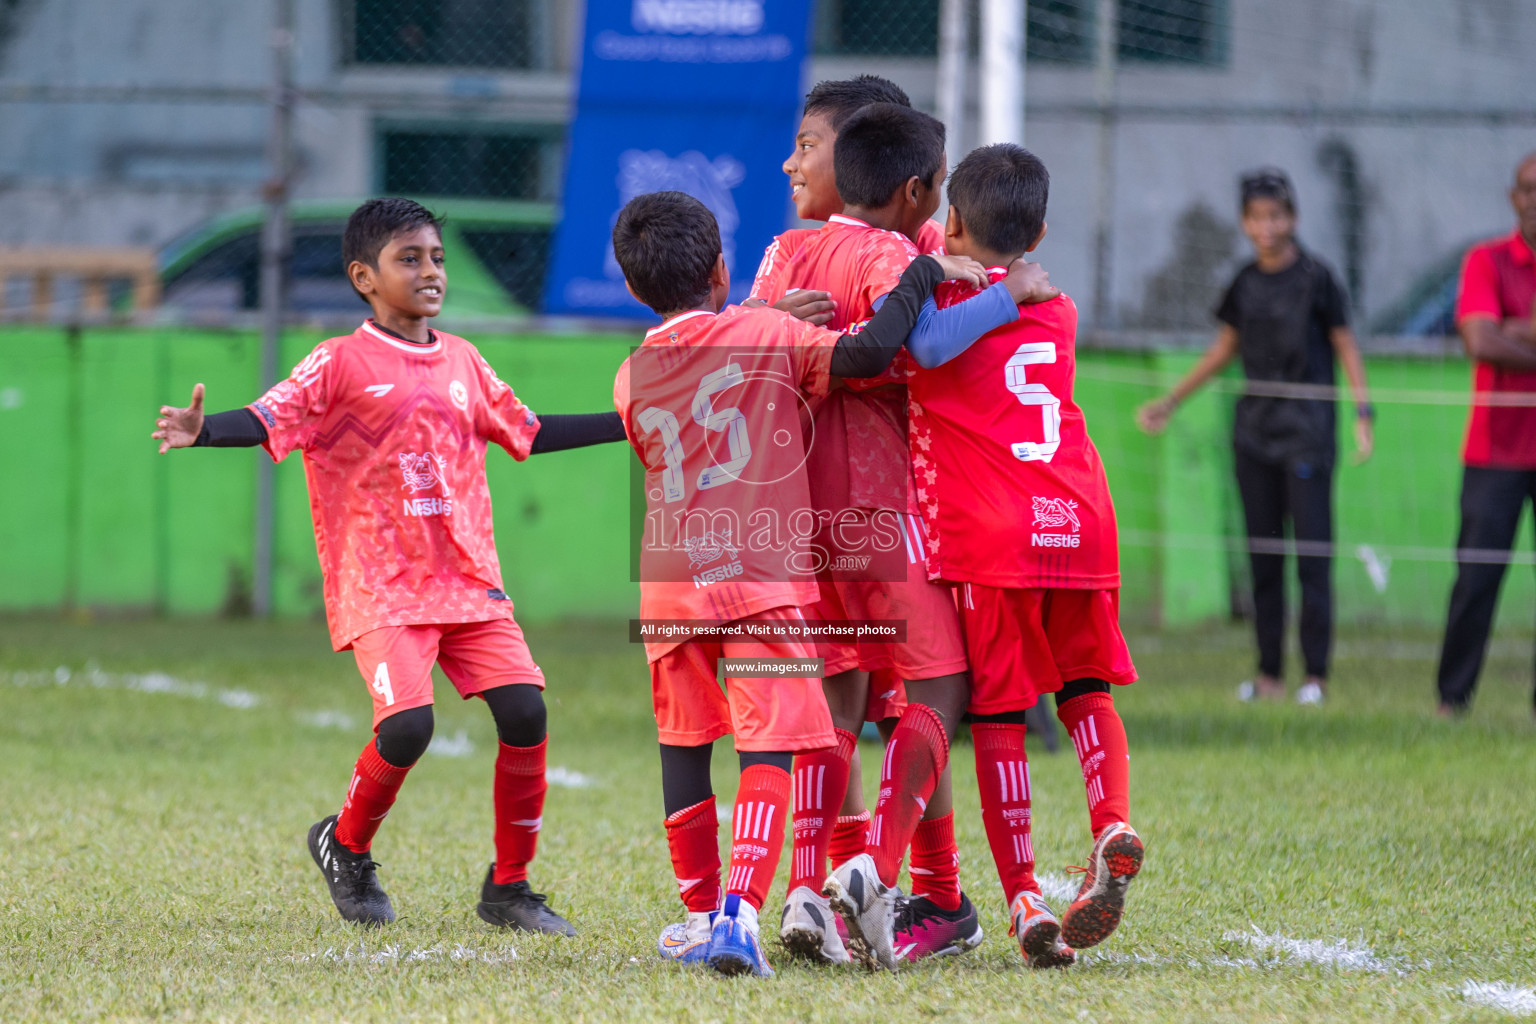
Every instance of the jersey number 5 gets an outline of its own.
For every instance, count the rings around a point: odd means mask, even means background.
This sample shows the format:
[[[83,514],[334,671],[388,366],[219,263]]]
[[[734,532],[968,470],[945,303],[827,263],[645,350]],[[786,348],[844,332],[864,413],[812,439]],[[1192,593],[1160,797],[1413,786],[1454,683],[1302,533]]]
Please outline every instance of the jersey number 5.
[[[738,479],[752,455],[745,415],[737,408],[714,409],[711,396],[744,383],[744,374],[739,364],[733,362],[702,377],[691,405],[692,420],[706,430],[725,433],[729,457],[725,462],[710,465],[700,473],[697,483],[699,490],[709,489]],[[684,452],[678,420],[669,410],[649,406],[638,415],[637,422],[644,432],[657,431],[661,436],[663,461],[662,488],[667,503],[682,501],[686,492],[683,472]]]
[[[1027,382],[1027,369],[1030,365],[1055,363],[1056,359],[1056,345],[1050,342],[1022,343],[1004,367],[1005,385],[1023,406],[1041,406],[1043,439],[1039,442],[1021,441],[1010,445],[1011,453],[1020,461],[1039,461],[1050,462],[1060,445],[1060,400],[1051,393],[1044,384]]]

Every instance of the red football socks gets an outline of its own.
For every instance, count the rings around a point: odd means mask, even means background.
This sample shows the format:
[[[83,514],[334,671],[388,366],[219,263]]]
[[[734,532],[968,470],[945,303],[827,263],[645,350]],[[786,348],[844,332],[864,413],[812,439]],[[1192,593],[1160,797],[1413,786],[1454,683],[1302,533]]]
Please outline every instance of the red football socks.
[[[729,871],[726,890],[728,895],[738,895],[760,910],[769,890],[784,845],[785,819],[789,809],[791,784],[790,775],[780,768],[765,764],[753,764],[742,772],[733,815],[733,836]]]
[[[719,908],[721,864],[718,843],[718,823],[715,797],[706,800],[667,816],[665,823],[670,855],[681,897],[689,912],[713,912]]]
[[[883,760],[878,803],[869,830],[867,850],[873,858],[881,881],[888,886],[896,885],[904,856],[941,774],[948,763],[949,747],[942,720],[933,709],[924,704],[914,703],[908,706],[892,735]]]
[[[848,786],[851,760],[856,738],[851,731],[836,729],[837,743],[832,747],[798,755],[794,758],[793,783],[793,839],[789,891],[804,884],[819,893],[827,873],[826,862],[837,816]]]
[[[962,902],[958,871],[959,859],[953,831],[953,812],[936,819],[920,821],[912,841],[909,871],[911,876],[913,896],[923,896],[943,910],[957,910]]]
[[[871,816],[869,811],[865,810],[856,815],[842,815],[836,819],[828,849],[831,868],[835,870],[849,860],[866,850]]]
[[[515,747],[500,743],[496,762],[493,797],[495,817],[495,844],[496,858],[493,877],[494,884],[504,885],[527,880],[527,866],[535,854],[547,788],[545,776],[547,739],[532,747]]]
[[[1085,785],[1092,832],[1095,838],[1107,827],[1115,823],[1129,821],[1129,783],[1128,744],[1123,724],[1109,693],[1093,692],[1074,697],[1058,708],[1057,715],[1071,737],[1080,763]]]
[[[367,853],[372,840],[396,799],[397,794],[410,768],[395,766],[386,762],[378,752],[374,741],[370,740],[357,760],[350,786],[335,831],[336,840],[353,853]]]
[[[1029,776],[1024,744],[1026,728],[1023,724],[974,723],[972,730],[983,820],[1006,900],[1009,904],[1024,890],[1040,892],[1034,877],[1034,854],[1032,846]]]

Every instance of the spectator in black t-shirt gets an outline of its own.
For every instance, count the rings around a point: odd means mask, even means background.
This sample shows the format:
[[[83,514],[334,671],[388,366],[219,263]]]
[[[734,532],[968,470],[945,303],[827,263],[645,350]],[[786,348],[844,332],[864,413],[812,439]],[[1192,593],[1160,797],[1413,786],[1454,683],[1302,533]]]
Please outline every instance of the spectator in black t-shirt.
[[[1257,678],[1240,689],[1240,696],[1285,697],[1286,688],[1281,675],[1285,617],[1284,580],[1284,526],[1288,518],[1297,549],[1297,573],[1301,588],[1300,636],[1307,678],[1296,697],[1301,704],[1320,704],[1325,693],[1332,634],[1332,478],[1336,455],[1335,358],[1343,366],[1356,404],[1354,430],[1358,462],[1370,456],[1373,444],[1372,417],[1362,361],[1348,322],[1346,295],[1329,268],[1298,245],[1294,237],[1296,217],[1292,187],[1282,171],[1264,170],[1245,177],[1241,184],[1242,226],[1254,249],[1256,259],[1237,273],[1215,314],[1222,324],[1213,345],[1169,394],[1142,407],[1136,416],[1144,431],[1160,433],[1179,404],[1239,353],[1248,384],[1236,407],[1233,436],[1235,471],[1244,509],[1250,553],[1259,662]]]

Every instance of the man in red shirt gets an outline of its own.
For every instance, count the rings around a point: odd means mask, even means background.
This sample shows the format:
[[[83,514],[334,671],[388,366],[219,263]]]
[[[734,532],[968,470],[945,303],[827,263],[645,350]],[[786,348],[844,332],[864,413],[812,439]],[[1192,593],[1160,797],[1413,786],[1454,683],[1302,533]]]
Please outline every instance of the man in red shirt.
[[[720,658],[814,659],[801,612],[817,600],[812,549],[816,520],[804,469],[803,399],[826,394],[834,377],[867,377],[883,371],[895,356],[935,284],[950,270],[978,282],[985,276],[973,261],[924,257],[910,263],[876,315],[859,332],[839,334],[768,307],[722,307],[730,287],[714,218],[699,201],[676,191],[638,196],[621,211],[613,232],[614,252],[634,295],[665,319],[622,366],[613,399],[645,471],[646,516],[641,547],[641,629],[676,629],[646,642],[661,752],[668,846],[688,920],[662,931],[659,954],[682,963],[703,961],[725,974],[771,975],[758,938],[758,916],[781,855],[792,787],[789,769],[797,752],[833,747],[832,723],[817,675],[753,678],[726,671],[725,694],[716,681]],[[734,733],[742,773],[733,816],[730,869],[722,892],[714,796],[709,767],[713,741]]]
[[[1073,949],[1101,943],[1120,923],[1126,888],[1140,869],[1143,845],[1129,823],[1127,743],[1110,689],[1137,678],[1118,624],[1119,572],[1115,518],[1104,469],[1073,397],[1076,308],[1065,295],[1020,307],[1017,320],[986,335],[948,362],[936,366],[916,349],[909,379],[911,452],[930,576],[961,585],[960,611],[971,670],[969,705],[983,817],[1020,948],[1032,967],[1066,966],[1075,960]],[[1084,884],[1059,923],[1035,883],[1024,712],[1050,692],[1080,760],[1095,841]],[[994,278],[1044,236],[1048,178],[1044,164],[1019,146],[1004,143],[974,151],[954,170],[945,248],[980,260]],[[913,788],[910,768],[903,779],[888,756],[875,818],[889,828],[905,824],[885,794]],[[945,285],[936,296],[941,307],[967,298],[974,289]],[[834,875],[846,890],[878,888],[847,884],[861,857]],[[932,770],[922,773],[919,801],[934,784]],[[859,916],[857,927],[866,939],[879,934]],[[890,869],[876,860],[884,883]]]
[[[426,326],[440,310],[447,283],[439,221],[420,205],[405,199],[375,199],[364,204],[349,218],[342,245],[348,276],[374,313],[351,334],[322,342],[281,382],[247,407],[204,417],[201,383],[187,408],[162,407],[154,436],[161,448],[261,446],[277,461],[298,450],[303,456],[333,648],[352,651],[372,696],[374,736],[359,756],[342,809],[311,827],[308,845],[343,919],[385,925],[396,915],[377,878],[370,846],[410,769],[426,749],[433,731],[432,667],[438,663],[463,698],[481,697],[491,710],[500,738],[493,791],[496,859],[486,875],[476,913],[492,925],[566,935],[576,933],[526,882],[542,823],[546,754],[544,678],[528,649],[501,581],[484,466],[487,445],[494,442],[519,462],[534,453],[624,438],[617,414],[537,418],[468,342]]]
[[[1473,401],[1463,453],[1464,473],[1460,504],[1461,523],[1458,538],[1458,572],[1451,596],[1437,678],[1441,715],[1466,712],[1482,666],[1498,594],[1525,501],[1536,498],[1536,319],[1532,313],[1536,292],[1536,154],[1528,155],[1519,163],[1509,196],[1519,224],[1512,234],[1472,246],[1463,264],[1456,310],[1456,323],[1469,356],[1475,360]]]

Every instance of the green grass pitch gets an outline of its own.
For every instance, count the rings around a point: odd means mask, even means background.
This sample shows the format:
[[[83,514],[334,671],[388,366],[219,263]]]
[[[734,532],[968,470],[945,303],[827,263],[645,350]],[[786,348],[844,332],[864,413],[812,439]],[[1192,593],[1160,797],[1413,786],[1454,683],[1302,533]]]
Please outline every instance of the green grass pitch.
[[[8,619],[0,632],[0,1020],[139,1021],[964,1021],[1512,1021],[1536,1013],[1536,738],[1529,701],[1530,638],[1498,640],[1472,717],[1449,723],[1432,716],[1433,636],[1348,632],[1341,638],[1332,700],[1325,709],[1239,705],[1231,694],[1251,663],[1246,634],[1235,628],[1131,638],[1144,681],[1117,695],[1132,747],[1133,820],[1147,840],[1148,858],[1120,931],[1068,972],[1027,972],[1012,941],[980,822],[970,746],[957,743],[954,759],[963,881],[981,909],[987,941],[971,955],[879,976],[793,965],[770,939],[777,978],[729,980],[659,962],[654,937],[681,913],[667,859],[645,662],[617,625],[530,629],[530,641],[550,680],[551,765],[565,770],[551,789],[533,882],[582,932],[574,941],[493,933],[472,910],[491,849],[489,817],[494,731],[487,712],[439,683],[438,746],[413,773],[373,849],[401,920],[383,933],[355,930],[338,920],[303,843],[308,824],[336,808],[367,729],[368,697],[349,655],[332,655],[319,625],[180,622],[80,624]],[[1032,742],[1038,868],[1057,884],[1090,846],[1081,782],[1071,750],[1049,757]],[[734,757],[721,744],[715,772],[723,800],[734,791]],[[783,866],[764,918],[772,933],[784,884]]]

